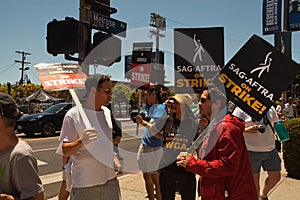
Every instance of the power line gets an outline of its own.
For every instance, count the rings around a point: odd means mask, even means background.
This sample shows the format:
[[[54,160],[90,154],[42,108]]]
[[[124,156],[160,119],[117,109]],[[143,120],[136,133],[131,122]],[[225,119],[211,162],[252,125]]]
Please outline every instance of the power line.
[[[10,63],[12,64],[8,64],[4,66],[0,67],[0,69],[9,67],[15,64],[16,63]]]
[[[178,24],[186,26],[191,27],[191,25],[186,24],[172,19],[168,18],[166,18],[167,20]]]
[[[16,65],[16,63],[14,63],[1,67],[0,68],[0,69],[4,69],[1,71],[0,72],[1,74],[6,71],[10,69],[12,68],[10,67],[14,67],[12,66]]]

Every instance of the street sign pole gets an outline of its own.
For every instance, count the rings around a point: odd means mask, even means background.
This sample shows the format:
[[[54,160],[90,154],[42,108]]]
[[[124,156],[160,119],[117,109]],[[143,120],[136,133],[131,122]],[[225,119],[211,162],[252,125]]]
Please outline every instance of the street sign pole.
[[[87,55],[89,51],[89,47],[91,38],[91,31],[89,27],[87,26],[83,26],[83,37],[82,35],[83,44],[84,48],[79,52],[79,59],[80,57],[83,61]],[[86,3],[85,5],[85,0],[80,0],[80,12],[79,17],[81,22],[88,22],[88,11]],[[87,66],[81,66],[84,73],[88,75],[89,71],[89,67]],[[82,65],[82,61],[79,61],[78,64],[81,65]]]

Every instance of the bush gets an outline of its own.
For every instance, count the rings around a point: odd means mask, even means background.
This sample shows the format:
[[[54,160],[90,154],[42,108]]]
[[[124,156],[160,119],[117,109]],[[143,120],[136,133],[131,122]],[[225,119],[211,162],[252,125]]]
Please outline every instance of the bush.
[[[291,139],[285,142],[283,142],[283,156],[285,167],[289,177],[293,178],[300,179],[300,118],[296,118],[289,120],[285,121],[285,126],[291,138]]]

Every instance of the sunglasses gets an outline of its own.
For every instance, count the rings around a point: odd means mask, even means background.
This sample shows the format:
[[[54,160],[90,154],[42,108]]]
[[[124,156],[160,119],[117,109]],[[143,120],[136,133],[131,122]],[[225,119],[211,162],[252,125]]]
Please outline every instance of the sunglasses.
[[[206,101],[210,99],[211,98],[200,98],[200,102],[203,103],[207,102]]]

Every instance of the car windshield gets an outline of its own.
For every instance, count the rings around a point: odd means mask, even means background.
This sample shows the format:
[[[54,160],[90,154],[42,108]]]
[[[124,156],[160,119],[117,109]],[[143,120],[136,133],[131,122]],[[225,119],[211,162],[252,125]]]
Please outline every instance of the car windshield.
[[[51,106],[42,112],[47,113],[56,113],[60,111],[62,107],[66,106],[63,104],[56,104]]]

